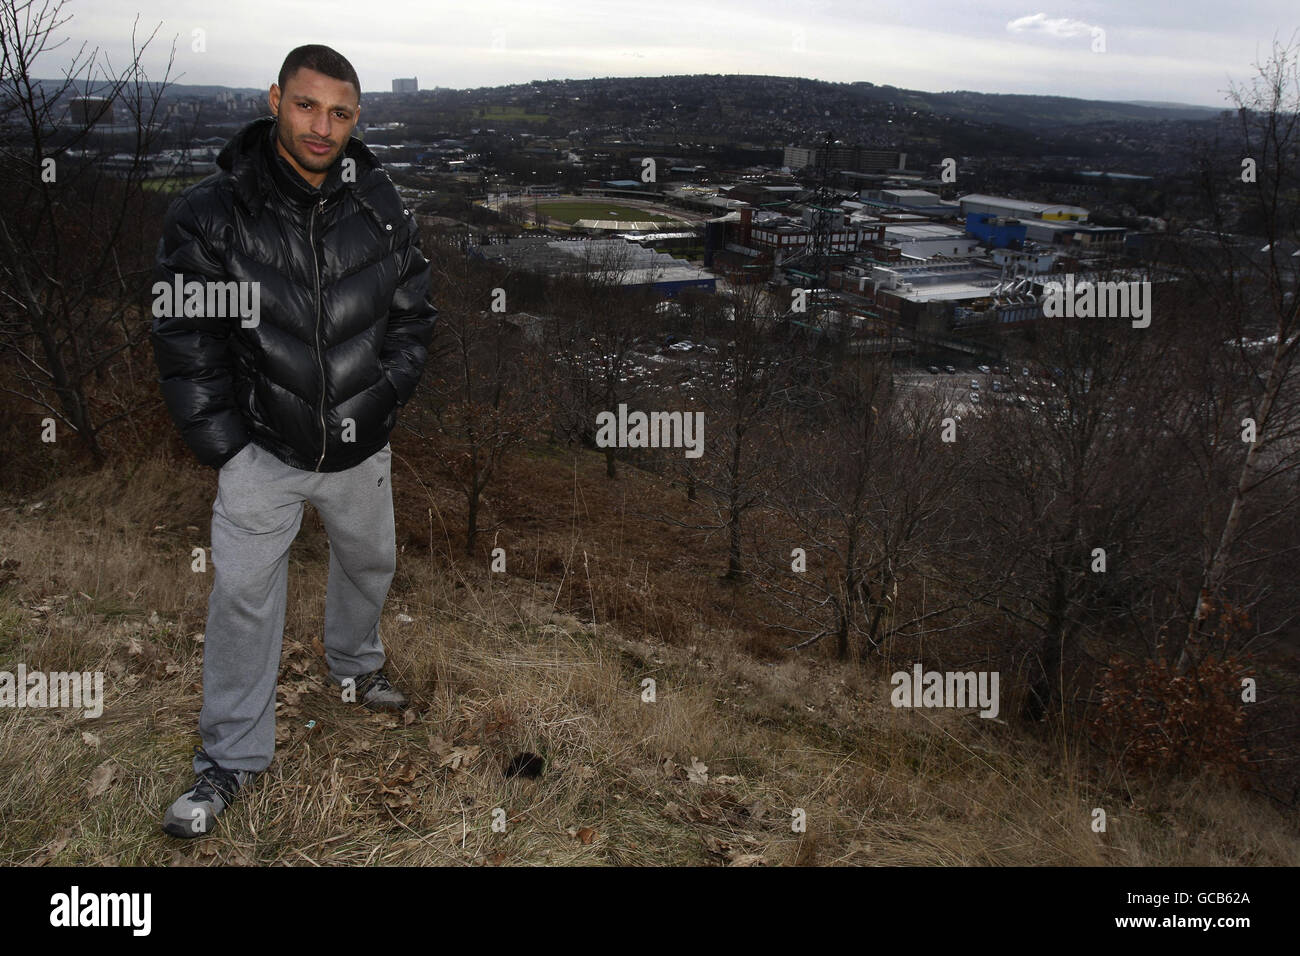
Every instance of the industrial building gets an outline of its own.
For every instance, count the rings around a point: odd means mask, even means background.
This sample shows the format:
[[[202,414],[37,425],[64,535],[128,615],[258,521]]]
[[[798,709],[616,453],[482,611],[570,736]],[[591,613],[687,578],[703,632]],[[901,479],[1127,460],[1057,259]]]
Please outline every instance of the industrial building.
[[[995,249],[1006,248],[1021,248],[1026,240],[1027,230],[1025,224],[1019,219],[1000,216],[989,213],[971,212],[965,218],[967,233]]]
[[[1090,247],[1095,248],[1119,248],[1123,246],[1126,230],[1122,227],[1103,227],[1085,223],[1057,222],[1042,220],[1025,220],[1026,240],[1050,245]]]
[[[69,117],[73,124],[80,126],[89,126],[93,125],[114,126],[114,105],[112,100],[108,98],[92,96],[80,96],[71,99],[69,107]]]
[[[935,193],[923,189],[903,187],[877,189],[859,192],[859,198],[864,205],[883,211],[893,210],[907,212],[930,219],[945,219],[960,215],[959,203],[943,200]]]
[[[1057,259],[1057,254],[1051,251],[1039,249],[1035,247],[1024,251],[1016,251],[1005,249],[996,249],[991,252],[991,259],[997,266],[1006,268],[1014,273],[1045,273],[1051,271]]]
[[[985,213],[1000,217],[1054,221],[1087,222],[1089,211],[1081,207],[1063,204],[1039,203],[980,194],[969,194],[959,198],[960,212],[963,219],[973,213]]]
[[[808,147],[786,146],[783,153],[783,166],[792,169],[819,167],[823,152],[827,152],[827,165],[829,169],[850,171],[862,173],[900,172],[906,168],[907,153],[887,150],[868,149],[858,145],[846,145],[837,143],[827,150],[819,146]]]
[[[840,209],[816,210],[810,207],[805,209],[801,219],[796,220],[789,217],[769,214],[761,220],[756,217],[751,220],[752,210],[742,208],[740,220],[740,244],[773,251],[777,265],[795,253],[802,253],[810,248],[813,241],[815,218],[819,212],[826,217],[828,251],[835,253],[847,253],[856,251],[863,240],[862,230],[846,221],[845,213]]]
[[[745,202],[756,206],[760,206],[789,203],[808,191],[804,187],[794,184],[770,183],[742,183],[721,191],[727,199]]]
[[[1046,245],[1110,249],[1122,247],[1126,231],[1123,227],[1100,226],[1087,222],[1088,210],[1076,206],[1035,203],[973,194],[960,199],[968,234],[995,248],[1022,248],[1027,242]]]
[[[938,256],[951,257],[967,257],[977,255],[980,250],[980,241],[954,226],[930,223],[918,224],[885,224],[884,229],[885,244],[896,244],[902,257],[925,260]]]

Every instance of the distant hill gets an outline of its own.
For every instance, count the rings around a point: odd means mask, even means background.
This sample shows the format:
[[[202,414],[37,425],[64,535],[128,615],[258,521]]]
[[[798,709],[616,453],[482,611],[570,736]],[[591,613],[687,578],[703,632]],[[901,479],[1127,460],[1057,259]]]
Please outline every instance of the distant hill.
[[[869,99],[983,123],[994,123],[1025,129],[1044,129],[1100,122],[1148,122],[1160,120],[1203,120],[1211,118],[1220,111],[1213,108],[1172,103],[1103,101],[1058,96],[984,93],[972,91],[927,92],[861,82],[850,85]]]
[[[627,83],[636,83],[644,98],[683,98],[683,84],[698,83],[694,98],[698,103],[716,97],[729,104],[774,96],[773,87],[788,86],[798,90],[810,113],[842,115],[846,106],[915,111],[977,124],[999,126],[1046,133],[1084,124],[1117,122],[1204,121],[1223,111],[1212,107],[1153,101],[1103,101],[1060,96],[987,93],[968,90],[929,92],[867,82],[837,83],[793,77],[737,74],[694,74],[636,78],[613,77],[563,81],[567,94],[583,93],[584,98]],[[475,100],[513,95],[552,87],[561,81],[538,81],[531,83],[459,90],[439,87],[440,95],[465,96]],[[265,89],[181,83],[168,85],[170,96],[212,96],[224,91],[240,94],[265,94]],[[57,80],[38,81],[51,93],[62,82]],[[588,102],[573,111],[573,120],[585,116]],[[388,95],[384,89],[366,90],[366,96]],[[91,90],[98,93],[97,84],[91,84]]]
[[[171,96],[188,96],[211,97],[223,92],[239,95],[252,94],[265,94],[268,90],[260,88],[232,87],[219,85],[201,84],[168,83],[166,93]],[[110,87],[102,81],[75,81],[72,85],[73,95],[102,95]],[[49,97],[64,87],[66,80],[61,79],[35,79],[34,84]],[[150,85],[157,86],[157,81]]]
[[[1214,107],[1162,101],[1140,101],[1123,101],[1127,104],[1155,108],[1200,111],[1210,114],[1217,114],[1227,107]]]

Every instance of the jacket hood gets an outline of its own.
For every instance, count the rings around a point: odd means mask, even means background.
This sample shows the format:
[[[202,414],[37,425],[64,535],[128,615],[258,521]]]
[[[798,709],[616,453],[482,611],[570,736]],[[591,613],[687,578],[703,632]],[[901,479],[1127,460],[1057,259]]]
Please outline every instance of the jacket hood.
[[[274,147],[276,119],[270,115],[252,121],[237,132],[222,150],[217,159],[218,167],[232,174],[236,195],[251,212],[258,213],[270,190],[277,188],[294,202],[304,204],[331,197],[341,189],[350,188],[356,184],[342,180],[342,159],[347,156],[355,161],[358,183],[367,172],[383,168],[376,157],[358,137],[350,136],[342,154],[330,167],[320,188],[313,187],[305,181]]]

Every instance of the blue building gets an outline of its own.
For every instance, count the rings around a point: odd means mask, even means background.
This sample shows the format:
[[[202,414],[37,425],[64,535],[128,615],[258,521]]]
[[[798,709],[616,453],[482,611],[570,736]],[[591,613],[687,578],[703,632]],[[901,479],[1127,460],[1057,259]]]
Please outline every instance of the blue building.
[[[966,232],[995,248],[1022,248],[1026,238],[1027,226],[1018,219],[1002,217],[989,213],[970,212],[966,217]]]

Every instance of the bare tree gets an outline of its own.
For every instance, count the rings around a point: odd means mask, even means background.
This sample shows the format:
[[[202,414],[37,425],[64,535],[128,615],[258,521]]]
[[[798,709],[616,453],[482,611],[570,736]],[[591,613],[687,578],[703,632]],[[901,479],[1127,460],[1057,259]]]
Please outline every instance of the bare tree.
[[[651,332],[654,321],[653,305],[645,291],[630,288],[632,276],[632,248],[625,243],[587,244],[581,257],[575,257],[575,268],[552,283],[548,313],[552,316],[547,338],[557,372],[553,379],[552,404],[555,428],[566,440],[577,440],[594,445],[597,413],[604,411],[617,412],[617,407],[634,389],[628,382],[638,341]],[[617,447],[604,447],[607,478],[617,478]]]
[[[440,473],[459,490],[466,504],[465,552],[472,555],[476,545],[484,496],[510,452],[537,433],[542,418],[536,398],[535,367],[522,331],[500,307],[508,305],[504,294],[509,275],[496,271],[445,243],[430,256],[436,267],[439,308],[439,330],[446,347],[437,350],[428,384],[434,400],[415,406],[402,425],[422,440],[437,460]]]
[[[779,518],[763,530],[770,567],[761,584],[790,613],[795,623],[787,627],[805,636],[794,647],[805,647],[833,635],[837,659],[872,656],[892,633],[917,624],[927,611],[910,614],[901,610],[900,587],[912,574],[919,574],[947,539],[944,512],[964,469],[961,454],[942,435],[949,410],[941,399],[919,392],[900,394],[893,387],[889,355],[846,358],[826,387],[823,404],[812,410],[782,415],[781,470],[787,480],[771,497]],[[796,567],[798,548],[807,566]]]
[[[1179,402],[1167,357],[1178,338],[1177,310],[1166,304],[1147,329],[1133,329],[1129,319],[1041,320],[1025,361],[1042,375],[1015,379],[1011,392],[987,397],[968,429],[976,488],[966,522],[965,573],[953,575],[953,585],[1000,616],[1010,628],[1036,636],[1025,715],[1038,719],[1071,698],[1072,679],[1091,643],[1122,629],[1128,634],[1159,625],[1136,620],[1158,582],[1177,579],[1179,567],[1169,539],[1170,510],[1185,506],[1166,494],[1179,467],[1178,438],[1169,429],[1170,412]]]
[[[745,516],[764,502],[770,485],[766,473],[773,461],[768,449],[772,439],[770,414],[786,383],[795,375],[796,353],[777,354],[771,335],[772,326],[762,288],[753,285],[741,289],[733,299],[733,318],[711,351],[696,351],[696,358],[688,363],[692,397],[702,405],[710,439],[703,461],[683,461],[690,497],[705,492],[700,507],[712,510],[717,520],[692,526],[705,532],[722,531],[727,537],[727,579],[735,581],[745,577],[743,546]]]
[[[1241,398],[1242,428],[1247,441],[1228,502],[1204,530],[1206,545],[1199,590],[1189,614],[1186,637],[1177,662],[1183,671],[1208,651],[1205,639],[1214,618],[1227,607],[1228,593],[1246,564],[1241,554],[1242,537],[1300,501],[1293,482],[1288,495],[1256,510],[1269,488],[1300,465],[1300,407],[1293,375],[1300,335],[1297,294],[1300,283],[1300,46],[1274,44],[1272,55],[1248,87],[1232,87],[1232,97],[1238,108],[1238,164],[1229,176],[1207,175],[1204,181],[1218,254],[1194,274],[1208,301],[1219,307],[1227,342],[1247,374],[1250,387]],[[1247,198],[1257,232],[1248,246],[1226,229],[1225,206],[1242,195]]]
[[[151,198],[140,185],[148,171],[146,159],[160,130],[155,121],[172,63],[161,83],[149,83],[140,62],[154,34],[139,44],[133,27],[131,60],[121,71],[111,72],[96,48],[87,53],[84,44],[72,57],[59,84],[50,90],[31,74],[35,63],[58,49],[65,40],[54,41],[55,32],[68,21],[61,1],[3,0],[0,4],[0,120],[7,130],[0,157],[0,298],[14,308],[0,311],[0,353],[13,358],[14,383],[0,388],[29,402],[70,427],[98,463],[105,459],[100,437],[108,427],[158,400],[133,405],[110,384],[93,402],[87,388],[90,380],[115,382],[118,368],[125,362],[125,381],[131,382],[130,353],[146,338],[149,325],[132,319],[131,311],[142,299],[140,280],[149,274],[151,250],[145,233]],[[110,178],[79,148],[93,140],[98,121],[111,109],[124,110],[134,134],[129,162]],[[93,91],[95,100],[81,100],[86,115],[80,120],[69,114],[75,96]]]

